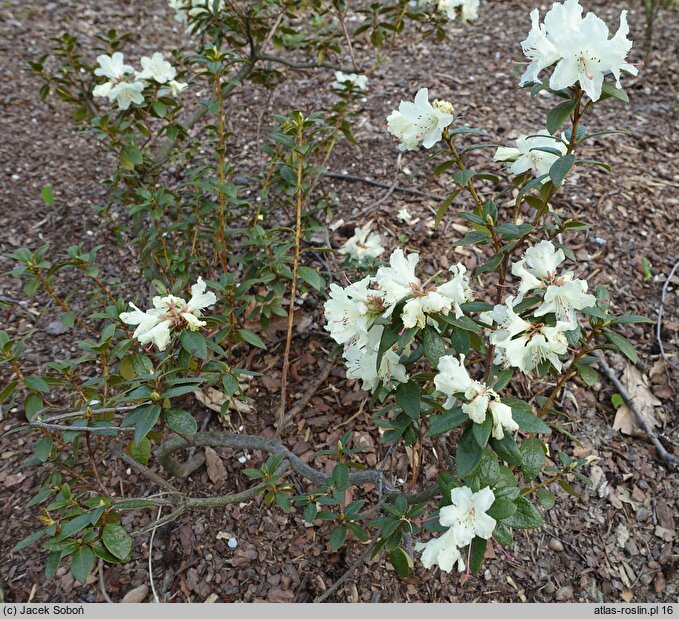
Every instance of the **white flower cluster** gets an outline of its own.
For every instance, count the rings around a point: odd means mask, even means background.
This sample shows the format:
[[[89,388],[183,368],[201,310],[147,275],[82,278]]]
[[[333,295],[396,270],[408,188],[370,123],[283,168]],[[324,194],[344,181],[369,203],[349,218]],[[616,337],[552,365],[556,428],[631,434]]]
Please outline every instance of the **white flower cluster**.
[[[416,150],[420,144],[427,149],[431,148],[442,139],[442,131],[454,121],[453,108],[451,102],[435,100],[431,105],[428,96],[428,88],[422,88],[417,92],[413,102],[401,101],[398,111],[393,111],[387,118],[387,129],[399,143],[399,150],[404,151]]]
[[[463,394],[466,400],[462,405],[462,410],[475,423],[481,424],[486,420],[487,411],[491,413],[493,422],[492,433],[493,437],[500,440],[504,437],[504,431],[512,432],[518,430],[519,426],[512,418],[511,408],[501,402],[498,394],[485,383],[471,379],[464,365],[464,355],[460,355],[460,359],[450,355],[440,357],[438,365],[438,373],[434,379],[435,387],[441,392],[449,396],[448,400],[445,404],[446,408],[452,408],[456,400],[455,395]]]
[[[188,23],[189,19],[205,13],[212,12],[215,5],[214,0],[169,0],[168,4],[171,9],[175,10],[175,20],[181,23]],[[216,5],[216,12],[222,11],[224,7],[224,0],[220,0]]]
[[[335,71],[335,82],[332,83],[332,88],[336,90],[347,90],[347,83],[349,83],[350,87],[354,90],[366,91],[368,78],[364,75],[353,73],[348,74],[341,71]]]
[[[440,13],[444,13],[450,20],[456,20],[458,9],[462,20],[470,22],[478,18],[478,11],[481,0],[437,0],[437,8]],[[426,6],[433,3],[435,0],[419,0],[418,6]]]
[[[427,323],[427,315],[453,313],[458,317],[462,315],[460,305],[472,298],[465,266],[459,263],[450,268],[454,278],[439,286],[425,286],[415,274],[415,269],[420,257],[416,252],[406,256],[402,249],[396,249],[390,257],[389,266],[381,267],[374,278],[367,277],[345,288],[332,283],[330,298],[324,306],[327,323],[325,328],[336,342],[345,345],[344,356],[347,362],[347,378],[362,379],[364,389],[373,391],[382,380],[388,386],[395,382],[406,382],[405,367],[399,363],[399,356],[392,350],[385,351],[378,369],[377,360],[380,341],[383,333],[383,326],[374,324],[376,318],[391,316],[396,305],[405,300],[400,318],[405,328],[424,327]]]
[[[536,178],[547,175],[551,167],[558,158],[566,154],[567,147],[564,141],[556,136],[551,136],[547,130],[541,130],[536,134],[519,136],[516,141],[517,148],[499,147],[494,157],[495,161],[509,161],[513,162],[508,168],[510,173],[517,175],[530,170]],[[538,149],[547,149],[556,150],[559,154]],[[549,179],[546,177],[542,179],[543,185]]]
[[[460,549],[470,544],[475,537],[491,539],[497,521],[486,513],[490,508],[495,500],[495,495],[490,487],[486,487],[473,494],[469,487],[459,487],[451,490],[451,497],[452,505],[441,508],[439,515],[439,524],[450,528],[444,534],[425,543],[416,542],[416,550],[423,551],[421,559],[424,566],[428,569],[437,564],[442,571],[451,572],[457,562],[459,571],[464,571],[465,565]]]
[[[558,372],[562,367],[560,356],[566,353],[568,345],[565,333],[578,327],[575,311],[594,306],[597,298],[587,292],[587,281],[575,277],[571,270],[558,275],[557,268],[565,259],[564,252],[545,240],[526,250],[523,259],[512,265],[512,274],[521,279],[516,297],[509,297],[503,305],[497,305],[492,312],[492,318],[500,327],[490,335],[490,341],[495,347],[497,364],[516,367],[528,374],[547,359]],[[551,327],[543,323],[526,321],[514,312],[514,307],[523,300],[525,295],[531,291],[542,295],[542,302],[533,313],[536,318],[554,313],[557,323]]]
[[[131,303],[130,304],[134,311],[121,313],[120,318],[125,324],[138,325],[133,335],[142,345],[155,344],[160,351],[164,351],[171,339],[171,328],[186,327],[194,332],[207,324],[199,319],[202,315],[201,310],[215,304],[217,300],[214,292],[206,292],[206,284],[200,276],[191,289],[192,295],[188,302],[181,298],[171,295],[163,297],[157,296],[153,298],[154,308],[144,312]]]
[[[170,62],[164,60],[162,53],[156,52],[150,57],[142,57],[140,61],[143,71],[135,71],[132,66],[124,64],[124,55],[119,52],[114,52],[111,56],[101,55],[97,57],[99,67],[94,70],[95,75],[108,78],[106,82],[96,86],[93,91],[93,97],[107,97],[111,102],[116,101],[119,109],[127,110],[132,103],[140,105],[144,102],[143,92],[151,80],[165,86],[159,90],[159,95],[170,94],[177,96],[188,84],[175,81],[177,72]]]
[[[605,23],[591,11],[582,17],[583,9],[577,0],[566,0],[562,3],[555,2],[545,16],[543,25],[539,21],[539,11],[535,8],[531,13],[532,27],[527,37],[521,44],[525,55],[531,61],[520,81],[520,86],[539,81],[539,73],[546,68],[557,63],[549,81],[550,89],[561,90],[578,83],[594,102],[600,98],[605,74],[612,73],[615,78],[617,87],[620,88],[620,76],[622,69],[636,76],[638,69],[625,60],[633,42],[627,38],[629,31],[626,17],[627,11],[621,12],[619,29],[613,38],[609,38],[609,29]]]
[[[384,248],[381,244],[381,238],[379,233],[371,232],[372,222],[368,222],[364,226],[355,228],[353,237],[352,235],[339,250],[340,254],[344,254],[357,261],[361,261],[378,257],[384,252]]]

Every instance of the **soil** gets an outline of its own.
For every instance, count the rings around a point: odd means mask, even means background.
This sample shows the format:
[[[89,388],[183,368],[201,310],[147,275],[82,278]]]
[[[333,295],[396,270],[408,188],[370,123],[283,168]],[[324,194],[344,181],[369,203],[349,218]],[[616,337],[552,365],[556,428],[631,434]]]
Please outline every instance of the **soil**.
[[[640,435],[625,435],[614,429],[613,387],[603,379],[590,391],[576,381],[562,402],[566,428],[583,441],[581,445],[559,433],[548,437],[551,452],[597,457],[589,471],[594,483],[576,499],[557,489],[558,504],[545,514],[545,530],[516,536],[512,562],[494,547],[476,577],[425,570],[418,563],[411,577],[400,580],[382,556],[358,568],[328,601],[677,602],[678,591],[676,529],[677,474],[661,462],[653,446]],[[70,110],[56,98],[38,101],[39,82],[24,66],[50,49],[49,38],[68,30],[88,40],[111,27],[133,33],[124,50],[133,57],[181,45],[186,42],[165,2],[1,0],[0,5],[0,99],[2,103],[0,267],[4,273],[12,268],[6,255],[25,245],[33,250],[48,242],[54,252],[80,242],[87,248],[101,244],[99,263],[108,276],[120,278],[120,294],[132,299],[143,288],[134,258],[91,207],[104,201],[112,161],[91,136],[82,136],[70,121]],[[587,123],[595,132],[617,128],[628,134],[603,136],[589,142],[585,155],[612,164],[612,171],[580,167],[553,205],[560,213],[592,223],[588,233],[573,237],[583,277],[610,288],[614,310],[657,318],[663,286],[679,255],[679,173],[677,131],[679,124],[679,10],[665,12],[656,27],[653,59],[636,76],[622,78],[632,104],[614,102],[596,107]],[[488,140],[504,143],[542,123],[554,100],[517,90],[519,45],[528,29],[532,1],[485,1],[473,28],[450,24],[451,38],[443,43],[411,38],[410,44],[384,50],[384,60],[370,72],[369,91],[361,104],[355,133],[360,145],[339,144],[329,165],[332,170],[445,196],[450,179],[430,177],[423,153],[399,154],[384,131],[384,116],[423,85],[434,97],[450,99],[463,122],[487,130]],[[330,551],[327,526],[305,526],[299,511],[286,514],[265,506],[260,498],[228,508],[190,514],[156,531],[151,561],[157,595],[164,601],[311,601],[345,573],[364,550],[355,539],[338,552]],[[40,481],[20,464],[30,455],[35,438],[22,433],[4,441],[0,460],[1,532],[0,589],[5,601],[104,601],[103,587],[115,602],[132,590],[148,601],[150,536],[138,536],[130,563],[104,567],[104,588],[95,571],[84,586],[74,582],[64,565],[51,582],[42,578],[46,553],[36,547],[10,555],[7,549],[38,527],[38,510],[24,508]],[[435,234],[426,227],[438,203],[433,199],[328,176],[322,188],[338,195],[332,244],[337,248],[376,203],[371,217],[391,248],[399,242],[422,252],[425,269],[432,273],[460,259],[473,268],[479,257],[467,249],[450,249],[463,231],[453,209]],[[350,427],[365,450],[360,458],[372,467],[386,454],[362,393],[338,366],[282,439],[302,459],[333,444]],[[630,325],[625,332],[640,350],[638,368],[661,403],[653,409],[660,437],[669,451],[679,454],[675,388],[679,383],[679,276],[667,286],[662,334],[667,361],[662,360],[653,325]],[[264,114],[287,112],[292,103],[306,111],[332,104],[330,71],[295,72],[271,97],[260,87],[243,88],[232,118],[237,165],[251,165],[256,138],[248,110],[264,108]],[[78,355],[72,333],[57,335],[49,327],[56,309],[40,294],[26,302],[19,282],[7,275],[0,280],[3,326],[11,335],[34,331],[27,344],[26,366],[35,373],[47,361]],[[291,357],[290,397],[298,399],[333,351],[332,342],[322,334],[321,301],[310,296],[302,305]],[[254,411],[228,420],[232,427],[271,435],[279,388],[283,331],[273,331],[267,353],[249,358],[250,367],[265,375],[252,381],[248,394],[255,399]],[[244,490],[248,483],[241,469],[260,461],[260,453],[241,465],[238,453],[218,449],[226,474],[209,476],[205,468],[177,484],[196,495]],[[613,26],[621,10],[628,8],[632,39],[643,40],[642,0],[587,0],[582,3]],[[156,491],[153,486],[117,461],[105,461],[106,484],[139,497]],[[407,479],[409,452],[399,449],[387,474]],[[2,408],[2,431],[22,424],[22,410]],[[131,511],[124,521],[133,530],[148,526],[156,516]],[[474,166],[497,171],[487,150],[469,154]],[[60,279],[60,291],[79,305],[77,280]],[[196,410],[208,429],[220,429],[218,417],[196,404]],[[395,216],[406,205],[420,221],[407,229]],[[418,486],[434,475],[433,463],[425,452]],[[54,188],[55,207],[45,206],[39,195],[44,184]],[[609,354],[610,362],[620,375],[626,361]],[[632,51],[635,62],[644,59],[640,44]],[[368,49],[356,50],[371,66]]]

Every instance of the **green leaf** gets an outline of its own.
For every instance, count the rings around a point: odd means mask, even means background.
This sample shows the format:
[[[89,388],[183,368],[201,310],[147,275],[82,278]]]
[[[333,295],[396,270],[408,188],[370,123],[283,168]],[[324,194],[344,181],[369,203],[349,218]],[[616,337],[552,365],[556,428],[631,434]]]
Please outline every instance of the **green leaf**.
[[[569,494],[577,498],[581,497],[580,496],[578,492],[568,483],[564,480],[562,479],[558,479],[557,482],[561,488],[567,492]]]
[[[549,176],[554,186],[559,187],[571,169],[575,161],[575,156],[571,154],[572,155],[564,155],[555,161],[550,168],[549,172]]]
[[[18,380],[14,380],[7,383],[4,388],[0,389],[0,404],[2,404],[12,395],[16,388],[18,384]]]
[[[53,443],[52,439],[45,437],[38,440],[35,445],[34,450],[35,457],[41,462],[44,463],[48,460],[52,449]]]
[[[182,332],[180,339],[181,343],[183,349],[194,357],[204,360],[207,358],[207,343],[205,337],[197,331],[186,330]]]
[[[624,316],[615,317],[612,321],[616,324],[635,324],[640,323],[653,324],[654,321],[644,316],[632,315],[622,315]]]
[[[152,108],[155,114],[160,118],[165,118],[167,111],[167,106],[160,101],[156,101],[152,104]]]
[[[478,444],[470,427],[465,430],[459,442],[456,454],[456,469],[458,477],[463,478],[472,473],[478,467],[484,450]]]
[[[145,437],[139,442],[132,441],[129,447],[129,455],[139,462],[145,465],[148,463],[151,455],[151,445],[149,439]]]
[[[11,549],[10,554],[17,552],[31,545],[46,535],[47,535],[47,529],[43,528],[31,534],[20,541]]]
[[[399,406],[411,419],[415,420],[419,419],[421,408],[421,398],[419,386],[414,382],[411,381],[406,383],[400,383],[395,392],[396,400]]]
[[[490,242],[490,233],[487,231],[478,231],[474,230],[469,232],[461,239],[452,244],[455,246],[463,246],[473,244],[481,244]]]
[[[332,478],[336,486],[339,490],[343,490],[348,487],[349,479],[349,470],[347,464],[337,464],[334,468],[332,474]]]
[[[496,526],[493,532],[493,537],[495,541],[505,547],[510,547],[513,543],[513,535],[511,530],[503,521],[499,521]]]
[[[626,92],[622,89],[617,88],[613,83],[609,82],[604,82],[602,86],[602,95],[599,100],[601,101],[611,97],[618,99],[625,103],[629,103],[629,98]]]
[[[363,542],[367,542],[369,539],[369,537],[363,528],[353,522],[347,522],[346,526],[349,530],[359,541]]]
[[[556,500],[554,496],[551,491],[544,487],[542,487],[537,490],[537,498],[538,502],[543,509],[548,510],[552,508],[555,504]]]
[[[467,330],[459,328],[455,328],[450,335],[450,343],[457,352],[461,354],[467,354],[471,345],[469,333]]]
[[[61,551],[57,550],[49,553],[48,558],[46,562],[45,569],[45,576],[46,580],[50,580],[54,577],[59,567],[62,558]]]
[[[299,266],[297,272],[298,276],[308,284],[317,290],[320,290],[325,284],[324,280],[315,269],[305,266]]]
[[[44,203],[48,206],[54,206],[54,198],[52,189],[50,185],[44,185],[41,192],[41,197]]]
[[[487,414],[483,423],[472,423],[472,432],[477,443],[482,449],[487,445],[491,432],[493,424],[493,419],[491,414]]]
[[[510,500],[502,498],[496,498],[494,502],[488,511],[488,515],[497,520],[502,520],[507,518],[514,514],[517,508],[513,500]]]
[[[168,427],[179,434],[188,435],[194,434],[197,430],[197,423],[193,416],[187,411],[180,409],[171,409],[164,412],[164,420]]]
[[[522,441],[520,448],[522,462],[521,467],[524,479],[527,483],[535,479],[542,469],[545,457],[543,445],[538,439],[530,438]]]
[[[446,354],[446,348],[445,343],[439,333],[432,326],[427,326],[422,333],[422,342],[424,353],[431,365],[437,369],[440,358]]]
[[[49,393],[50,389],[49,385],[47,384],[45,380],[37,376],[26,376],[23,380],[25,386],[29,389],[43,393]]]
[[[79,546],[73,554],[71,560],[71,573],[75,579],[84,584],[94,564],[94,552],[87,546]]]
[[[451,175],[454,181],[458,184],[462,186],[466,186],[471,179],[476,175],[472,170],[466,170],[457,170]]]
[[[134,443],[138,444],[153,428],[160,417],[161,409],[160,405],[154,404],[139,406],[122,421],[121,427],[135,427],[134,439]]]
[[[518,447],[513,437],[509,435],[506,435],[500,440],[493,438],[490,439],[489,444],[493,450],[497,453],[500,458],[510,464],[515,465],[521,465],[521,455]]]
[[[503,521],[505,525],[518,529],[526,529],[539,528],[543,526],[544,522],[540,514],[534,506],[526,499],[522,496],[515,498],[516,512],[511,516]]]
[[[61,530],[61,536],[65,537],[69,537],[74,535],[92,524],[92,512],[87,512],[73,518],[66,523]]]
[[[580,363],[576,363],[575,367],[579,375],[585,382],[590,387],[597,383],[599,379],[599,376],[596,370],[590,366]]]
[[[333,551],[337,551],[344,542],[346,538],[347,532],[347,528],[343,526],[338,526],[333,529],[330,534],[330,541],[331,547]]]
[[[260,337],[256,334],[246,329],[239,329],[238,333],[242,340],[250,344],[259,348],[266,349],[266,345]]]
[[[504,258],[505,254],[499,253],[489,258],[481,265],[476,269],[475,274],[494,271],[502,262]]]
[[[479,570],[483,562],[484,557],[487,544],[487,540],[477,536],[471,541],[470,565],[470,569],[473,574],[476,574]]]
[[[451,410],[441,415],[431,416],[429,420],[429,429],[426,434],[426,436],[433,437],[443,434],[461,425],[469,419],[468,415],[462,411],[462,409],[458,407]]]
[[[120,524],[108,524],[104,526],[102,540],[107,549],[116,557],[121,560],[125,560],[130,555],[132,547],[132,538]]]
[[[604,333],[605,337],[610,341],[612,345],[624,355],[633,363],[637,363],[638,357],[636,350],[630,341],[622,335],[606,330]]]
[[[578,104],[578,100],[568,100],[560,103],[549,112],[546,123],[547,128],[550,134],[555,135],[572,112],[574,111]]]
[[[502,402],[510,406],[512,410],[512,417],[522,431],[529,433],[549,433],[550,429],[548,425],[538,417],[532,413],[532,407],[525,402],[516,398],[503,398]]]
[[[435,227],[438,228],[443,218],[449,209],[452,203],[455,198],[460,192],[462,188],[460,188],[453,191],[439,206],[436,213],[435,220]]]
[[[308,504],[303,511],[303,515],[304,519],[307,523],[311,523],[315,519],[318,512],[317,506],[315,502]]]
[[[397,574],[403,578],[408,577],[413,567],[412,559],[402,547],[399,546],[390,552],[388,556],[390,562]]]
[[[611,402],[614,408],[617,409],[621,407],[624,403],[624,400],[620,394],[616,393],[614,393],[611,397]]]

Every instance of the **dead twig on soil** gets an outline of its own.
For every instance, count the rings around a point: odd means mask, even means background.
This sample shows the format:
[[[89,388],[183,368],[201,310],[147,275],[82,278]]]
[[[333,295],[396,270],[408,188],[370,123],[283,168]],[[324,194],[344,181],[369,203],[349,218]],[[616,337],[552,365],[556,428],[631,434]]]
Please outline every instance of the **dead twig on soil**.
[[[103,567],[104,561],[100,557],[98,564],[98,569],[99,585],[100,591],[102,595],[107,603],[113,604],[112,600],[108,594],[106,589],[104,575]]]
[[[123,451],[119,444],[113,443],[111,447],[113,454],[120,458],[129,465],[147,478],[153,481],[162,488],[171,494],[180,495],[182,493],[170,483],[155,473]]]
[[[150,586],[155,602],[160,604],[160,600],[156,591],[154,582],[152,561],[153,545],[156,531],[158,528],[163,506],[159,506],[155,524],[152,530],[149,542],[148,559],[148,566]]]
[[[625,403],[633,413],[637,423],[647,436],[656,448],[661,459],[667,464],[675,465],[679,464],[679,458],[668,452],[657,437],[652,429],[635,404],[629,393],[618,377],[614,370],[609,366],[603,354],[599,351],[592,353],[598,357],[602,371],[613,384],[621,396]]]
[[[392,185],[393,184],[353,175],[330,172],[324,172],[323,175],[332,178],[353,182],[361,182],[391,190]],[[418,190],[396,185],[392,191],[397,191],[402,193],[406,193],[434,200],[439,201],[443,201],[448,197],[425,192]],[[383,198],[386,199],[387,195]]]
[[[340,588],[359,566],[363,565],[364,561],[368,557],[376,542],[371,542],[364,550],[359,557],[336,582],[322,594],[314,599],[312,603],[321,603]]]
[[[677,261],[672,268],[663,286],[656,325],[656,338],[659,348],[661,356],[665,364],[665,371],[669,385],[673,392],[676,393],[672,383],[668,367],[669,363],[664,348],[662,340],[662,323],[665,299],[668,288],[675,273],[679,265],[679,261]]]
[[[335,364],[337,355],[335,352],[330,359],[325,363],[318,376],[309,386],[303,395],[291,408],[288,412],[283,415],[280,424],[281,432],[288,425],[296,415],[302,412],[312,398],[323,385],[329,376]]]

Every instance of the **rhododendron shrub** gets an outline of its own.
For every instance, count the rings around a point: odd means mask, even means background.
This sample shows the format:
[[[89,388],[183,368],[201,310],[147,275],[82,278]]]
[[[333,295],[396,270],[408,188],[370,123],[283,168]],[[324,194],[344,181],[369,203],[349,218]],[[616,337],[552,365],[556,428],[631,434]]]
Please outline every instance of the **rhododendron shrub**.
[[[453,202],[471,229],[463,238],[450,237],[450,248],[475,245],[484,258],[478,266],[458,261],[444,271],[426,275],[432,257],[408,247],[391,247],[374,222],[360,222],[346,243],[333,243],[343,261],[341,273],[320,273],[302,246],[331,221],[333,201],[317,188],[337,140],[354,140],[350,126],[358,113],[355,99],[370,89],[370,72],[360,70],[350,44],[351,67],[330,64],[347,38],[362,38],[376,46],[423,23],[438,37],[449,19],[473,22],[485,6],[477,0],[395,2],[350,14],[342,3],[265,1],[234,3],[172,0],[171,7],[199,49],[192,55],[154,53],[131,62],[125,54],[125,38],[110,30],[97,50],[82,50],[69,34],[58,39],[54,60],[43,58],[31,65],[47,82],[40,95],[53,91],[75,108],[75,118],[117,156],[109,204],[99,212],[110,220],[121,243],[135,246],[152,292],[110,280],[97,266],[97,250],[74,246],[55,259],[46,248],[16,250],[14,276],[22,278],[27,295],[39,289],[51,297],[65,327],[78,331],[81,357],[50,363],[41,376],[23,373],[21,359],[26,336],[13,339],[0,330],[2,361],[14,375],[1,394],[3,400],[21,399],[27,422],[11,430],[40,432],[30,464],[45,474],[41,488],[28,506],[39,506],[42,528],[15,546],[15,553],[37,541],[47,550],[46,574],[49,578],[68,557],[74,577],[84,582],[96,559],[120,563],[134,556],[133,536],[122,524],[122,511],[170,509],[163,523],[197,510],[263,497],[263,501],[319,525],[333,551],[345,544],[366,543],[405,577],[415,566],[477,572],[490,542],[509,560],[514,531],[540,528],[557,486],[575,495],[588,461],[550,453],[545,440],[551,433],[564,432],[555,413],[557,397],[575,376],[590,386],[597,382],[597,349],[614,349],[634,360],[635,349],[620,331],[642,317],[613,315],[606,290],[584,279],[568,242],[588,225],[563,217],[553,200],[576,168],[585,183],[592,166],[608,166],[581,153],[594,135],[582,122],[592,106],[626,103],[623,73],[634,74],[624,11],[616,34],[575,0],[555,3],[542,20],[535,10],[522,48],[529,64],[520,82],[528,97],[543,91],[554,105],[542,126],[525,126],[517,118],[515,143],[494,145],[485,170],[468,167],[466,152],[489,146],[474,140],[483,132],[460,123],[451,95],[435,80],[400,95],[398,110],[384,109],[385,141],[442,177],[449,191],[436,213],[435,226],[451,216]],[[359,380],[388,454],[405,448],[438,468],[437,483],[423,487],[418,463],[410,473],[407,489],[385,465],[366,471],[350,432],[318,454],[336,460],[330,475],[296,457],[285,446],[289,404],[286,379],[295,304],[301,289],[322,304],[328,341],[335,341],[349,381]],[[293,109],[273,117],[264,129],[262,172],[239,182],[226,123],[232,94],[248,79],[272,87],[285,76],[275,68],[302,64],[272,53],[267,47],[307,54],[315,60],[304,67],[324,71],[331,109],[305,114]],[[246,391],[253,372],[239,366],[247,349],[268,347],[261,334],[276,316],[288,321],[279,407],[271,421],[277,439],[235,432],[199,432],[189,397],[207,387],[222,393],[221,413],[253,404]],[[205,446],[230,448],[243,464],[254,451],[269,455],[259,467],[242,470],[251,483],[245,492],[204,498],[179,490],[172,477],[187,477],[204,463],[199,456],[182,463],[179,452]],[[121,500],[97,467],[103,457],[121,459],[164,492]],[[77,269],[92,290],[86,301],[61,294],[54,278],[64,269]],[[210,97],[189,115],[185,109],[187,92],[199,89]],[[290,470],[309,483],[302,489],[287,482]],[[402,222],[413,221],[408,209],[394,206]],[[290,221],[279,222],[280,213],[293,213]]]

